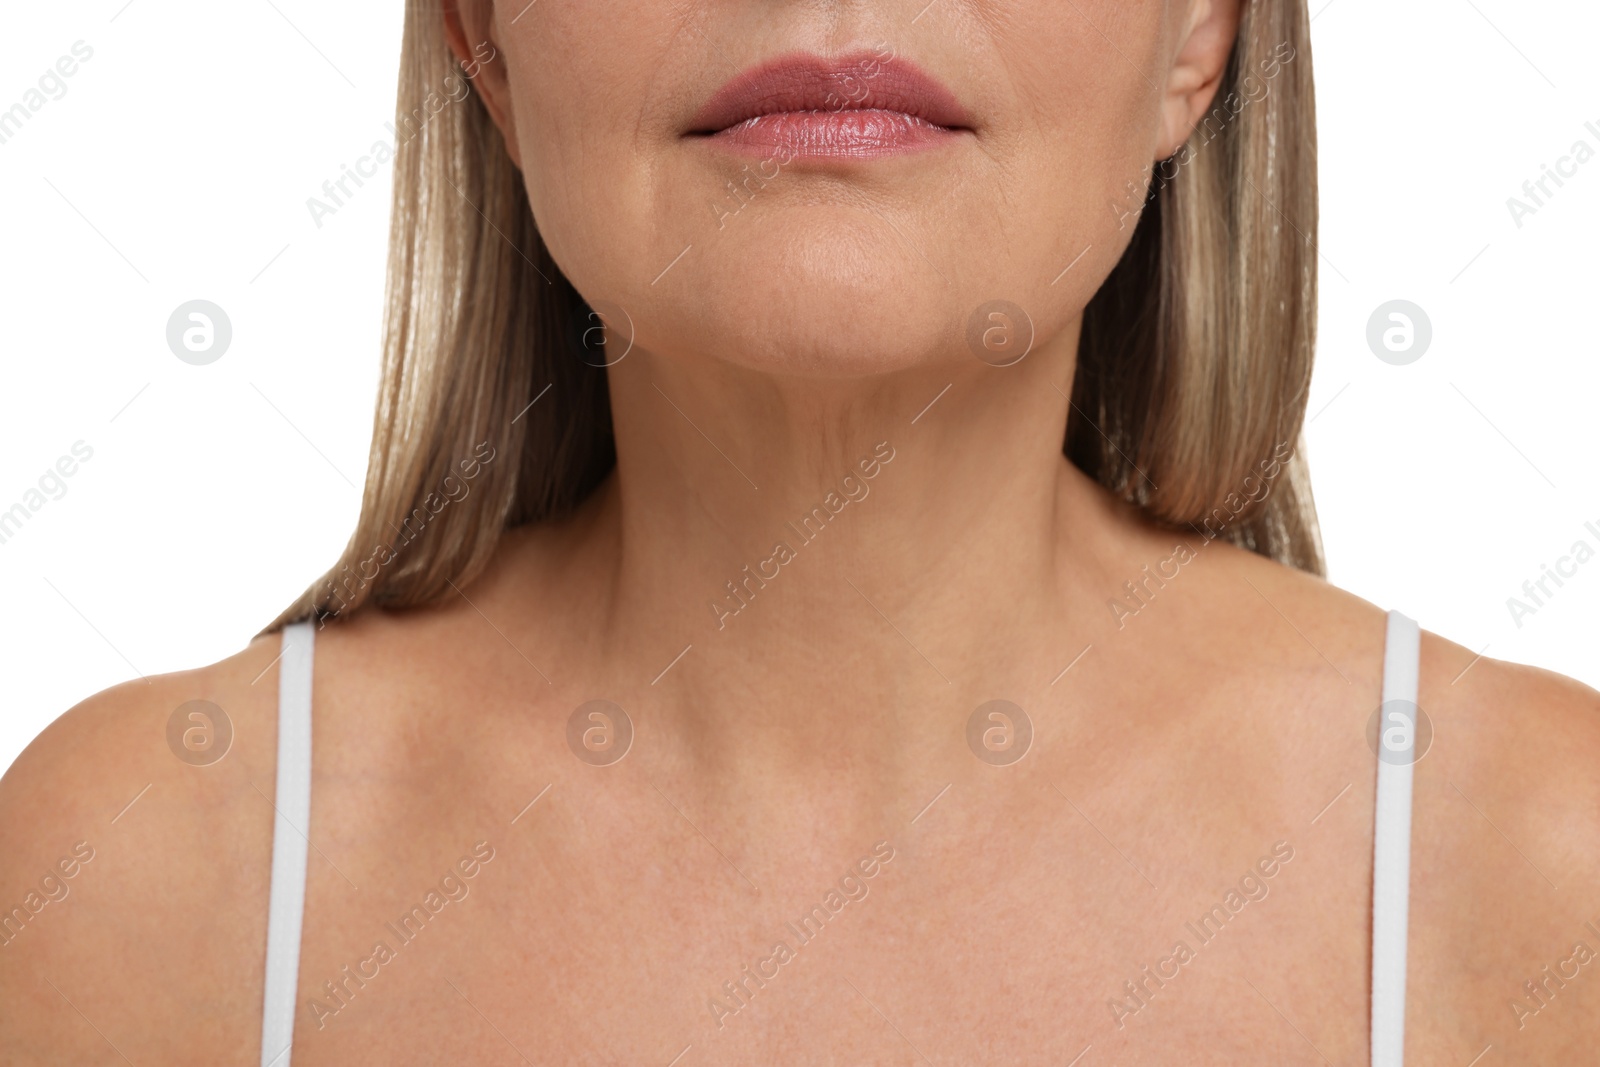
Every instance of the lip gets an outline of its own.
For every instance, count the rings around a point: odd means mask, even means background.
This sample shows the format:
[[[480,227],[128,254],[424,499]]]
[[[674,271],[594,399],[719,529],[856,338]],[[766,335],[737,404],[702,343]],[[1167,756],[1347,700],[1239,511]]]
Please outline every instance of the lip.
[[[740,73],[716,91],[691,120],[687,133],[734,151],[787,161],[797,158],[867,159],[927,149],[971,132],[970,117],[949,89],[908,60],[864,49],[827,59],[810,53],[793,53],[761,64]]]

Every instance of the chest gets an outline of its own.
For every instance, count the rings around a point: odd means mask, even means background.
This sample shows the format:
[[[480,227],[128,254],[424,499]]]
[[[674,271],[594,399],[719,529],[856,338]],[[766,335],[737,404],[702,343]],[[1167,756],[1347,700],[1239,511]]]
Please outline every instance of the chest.
[[[1365,1040],[1366,901],[1360,863],[1347,863],[1342,836],[1231,842],[1218,853],[1215,841],[1153,855],[1137,833],[1114,841],[1069,802],[1045,816],[1028,808],[1043,797],[1015,796],[998,807],[971,782],[955,787],[915,821],[862,833],[786,830],[767,848],[734,843],[729,822],[642,792],[580,805],[547,795],[503,827],[462,835],[453,854],[436,828],[418,850],[392,831],[375,849],[401,858],[389,875],[357,891],[331,870],[311,873],[294,1062],[314,1065],[379,1055],[384,1062],[673,1063],[777,1063],[1074,1062],[1160,1063],[1321,1062],[1318,1053],[1353,1061]]]

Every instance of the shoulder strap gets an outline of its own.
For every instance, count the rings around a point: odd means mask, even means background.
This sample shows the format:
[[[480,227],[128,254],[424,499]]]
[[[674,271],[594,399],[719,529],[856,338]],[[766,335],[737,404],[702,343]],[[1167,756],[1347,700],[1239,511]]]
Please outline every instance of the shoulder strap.
[[[283,629],[280,662],[275,814],[269,904],[260,1067],[288,1067],[294,1026],[309,839],[312,737],[311,711],[314,628],[310,621],[288,625]]]
[[[1403,1067],[1413,772],[1415,756],[1420,638],[1418,623],[1392,610],[1387,619],[1382,699],[1379,721],[1372,899],[1371,1067]]]

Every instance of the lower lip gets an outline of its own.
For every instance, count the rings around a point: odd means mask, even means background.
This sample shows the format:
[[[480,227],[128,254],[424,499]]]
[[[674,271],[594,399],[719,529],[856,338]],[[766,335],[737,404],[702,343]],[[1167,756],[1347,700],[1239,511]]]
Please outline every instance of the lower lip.
[[[925,150],[952,141],[964,131],[933,124],[898,111],[861,109],[838,111],[780,112],[761,116],[709,135],[709,140],[739,152],[786,162],[796,159],[870,159]]]

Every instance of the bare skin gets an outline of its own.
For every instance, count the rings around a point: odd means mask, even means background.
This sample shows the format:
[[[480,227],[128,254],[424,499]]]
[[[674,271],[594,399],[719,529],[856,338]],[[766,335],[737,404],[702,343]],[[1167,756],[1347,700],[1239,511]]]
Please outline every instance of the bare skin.
[[[652,1064],[1354,1064],[1367,1057],[1374,758],[1364,733],[1381,697],[1383,610],[1242,549],[1153,526],[1061,457],[1081,311],[1126,242],[1105,202],[1139,168],[1174,151],[1211,101],[1238,19],[1234,4],[1080,2],[1082,22],[1043,6],[945,2],[915,25],[855,26],[853,8],[827,26],[840,41],[891,39],[950,84],[976,113],[981,152],[850,175],[793,170],[656,286],[650,278],[701,232],[674,212],[722,174],[674,131],[773,15],[768,5],[538,4],[444,6],[458,55],[491,38],[499,55],[475,81],[520,163],[551,251],[580,289],[626,305],[639,329],[634,351],[608,370],[619,468],[573,518],[505,534],[495,564],[444,604],[400,614],[368,609],[317,633],[310,863],[293,1063]],[[258,1063],[274,789],[279,639],[269,635],[219,665],[113,688],[65,714],[0,779],[1,906],[12,908],[83,841],[93,853],[0,950],[0,1059],[7,1063]],[[1520,1024],[1509,1004],[1600,927],[1600,694],[1548,673],[1485,659],[1425,634],[1420,698],[1436,737],[1416,769],[1407,1062],[1458,1065],[1583,1062],[1600,1038],[1600,961],[1590,961]],[[982,299],[1048,293],[1035,352],[1003,371],[974,360],[952,337]],[[866,456],[879,462],[868,486],[734,615],[712,605]],[[236,734],[227,756],[202,768],[174,759],[165,735],[172,709],[197,698],[225,708]],[[637,731],[627,755],[609,767],[586,764],[567,743],[573,709],[600,697],[624,708]],[[979,760],[966,739],[973,711],[995,698],[1022,706],[1035,730],[1025,755],[1007,766]],[[854,870],[849,900],[804,942],[789,928]],[[1207,940],[1188,930],[1250,875],[1249,896]],[[1180,544],[1189,558],[1130,614],[1125,585],[1171,563]],[[412,942],[388,927],[434,892],[448,896]],[[691,6],[703,38],[673,29]]]
[[[1223,545],[1209,545],[1119,630],[1104,605],[1000,569],[951,580],[959,615],[1006,614],[1009,630],[953,623],[922,593],[894,589],[854,563],[847,540],[816,545],[792,591],[834,614],[803,646],[776,640],[798,608],[775,583],[722,633],[703,627],[692,651],[652,686],[672,651],[649,660],[606,653],[619,542],[611,486],[572,524],[508,535],[499,564],[452,604],[399,616],[370,612],[317,636],[312,845],[294,1063],[667,1063],[687,1045],[696,1063],[1067,1062],[1090,1044],[1095,1061],[1123,1063],[1358,1063],[1365,1057],[1373,759],[1362,733],[1380,693],[1382,612],[1316,580]],[[259,1035],[275,747],[276,639],[264,638],[221,665],[112,689],[68,713],[33,745],[0,786],[0,847],[10,859],[10,898],[83,839],[96,855],[0,955],[8,1063],[120,1062],[229,1063],[254,1062]],[[1499,1063],[1578,1062],[1597,1034],[1587,967],[1519,1031],[1508,1004],[1543,965],[1567,958],[1595,915],[1597,695],[1545,672],[1485,660],[1429,634],[1423,642],[1421,699],[1437,738],[1417,767],[1408,1048],[1414,1063],[1465,1063],[1491,1042]],[[1144,526],[1063,466],[1057,493],[1092,510],[1060,547],[1093,529],[1100,543],[1057,573],[1129,574],[1172,553],[1173,535]],[[227,708],[237,732],[232,752],[212,767],[184,766],[166,748],[163,728],[173,706],[200,697]],[[1026,757],[1009,767],[978,762],[963,738],[971,708],[998,693],[1025,706],[1038,732]],[[564,740],[571,709],[600,694],[624,706],[639,731],[629,755],[609,767],[580,763]],[[388,928],[483,840],[494,854],[414,942],[403,946]],[[797,920],[881,841],[894,851],[816,940],[803,946],[785,924]],[[1209,945],[1186,929],[1282,841],[1293,854]],[[1122,1023],[1108,1004],[1181,939],[1196,955]],[[709,1001],[783,940],[795,953],[738,1013],[717,1013]],[[341,978],[382,940],[399,951],[362,987]],[[845,582],[850,576],[929,659],[925,661]],[[862,507],[860,539],[888,520]],[[342,1007],[320,987],[338,979],[351,991]]]

